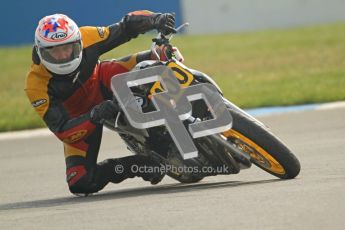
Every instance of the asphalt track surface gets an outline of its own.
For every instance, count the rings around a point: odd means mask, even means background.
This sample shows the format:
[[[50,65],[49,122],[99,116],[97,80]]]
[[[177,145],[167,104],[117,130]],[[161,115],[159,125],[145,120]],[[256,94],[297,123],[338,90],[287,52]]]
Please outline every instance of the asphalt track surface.
[[[295,153],[301,162],[302,170],[299,176],[293,180],[279,180],[254,166],[235,175],[210,177],[196,184],[180,184],[169,178],[165,178],[159,185],[152,186],[138,178],[128,180],[120,184],[110,184],[101,193],[88,197],[76,197],[69,194],[65,180],[64,161],[61,144],[53,136],[13,140],[0,140],[0,229],[314,229],[345,229],[345,107],[331,110],[309,111],[270,116],[261,118]],[[104,136],[99,160],[130,154],[115,134],[107,132]]]

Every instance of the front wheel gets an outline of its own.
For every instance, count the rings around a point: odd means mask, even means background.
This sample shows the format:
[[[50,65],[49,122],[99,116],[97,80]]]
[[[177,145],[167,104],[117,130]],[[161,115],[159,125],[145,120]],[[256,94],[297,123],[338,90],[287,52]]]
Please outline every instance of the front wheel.
[[[265,127],[249,117],[242,114],[232,109],[229,109],[233,119],[233,125],[231,129],[222,134],[227,138],[227,141],[234,145],[242,151],[250,155],[252,162],[257,166],[273,175],[283,179],[291,179],[297,176],[300,171],[300,164],[298,160],[290,150],[286,147],[284,143],[275,136]]]

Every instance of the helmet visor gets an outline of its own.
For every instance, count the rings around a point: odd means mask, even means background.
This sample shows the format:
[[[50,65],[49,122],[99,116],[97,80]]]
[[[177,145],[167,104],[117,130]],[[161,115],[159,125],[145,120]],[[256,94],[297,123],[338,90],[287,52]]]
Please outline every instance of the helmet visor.
[[[39,48],[42,59],[43,59],[48,62],[54,64],[62,64],[67,63],[79,57],[82,49],[80,40],[76,42],[70,43],[69,43],[61,45],[49,47],[43,47]]]

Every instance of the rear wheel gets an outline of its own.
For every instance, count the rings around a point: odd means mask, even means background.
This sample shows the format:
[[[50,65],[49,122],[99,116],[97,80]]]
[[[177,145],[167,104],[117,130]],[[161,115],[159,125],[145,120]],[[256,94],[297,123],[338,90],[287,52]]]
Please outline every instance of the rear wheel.
[[[233,144],[242,151],[250,155],[252,163],[271,174],[283,179],[290,179],[296,177],[300,171],[300,164],[297,158],[293,154],[285,145],[284,143],[271,133],[267,127],[263,126],[254,120],[234,110],[229,110],[233,118],[233,125],[231,129],[222,134],[227,138],[227,141]]]

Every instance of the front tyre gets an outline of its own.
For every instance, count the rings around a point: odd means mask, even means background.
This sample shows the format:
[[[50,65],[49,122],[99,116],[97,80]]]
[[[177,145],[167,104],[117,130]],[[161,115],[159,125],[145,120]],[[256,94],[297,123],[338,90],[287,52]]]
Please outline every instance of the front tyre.
[[[293,154],[285,145],[284,143],[271,133],[267,127],[263,126],[254,120],[230,108],[229,110],[233,118],[233,125],[231,129],[223,133],[223,134],[231,144],[233,144],[242,151],[250,155],[252,162],[259,167],[269,173],[282,179],[291,179],[297,176],[300,171],[300,164],[297,158]]]

